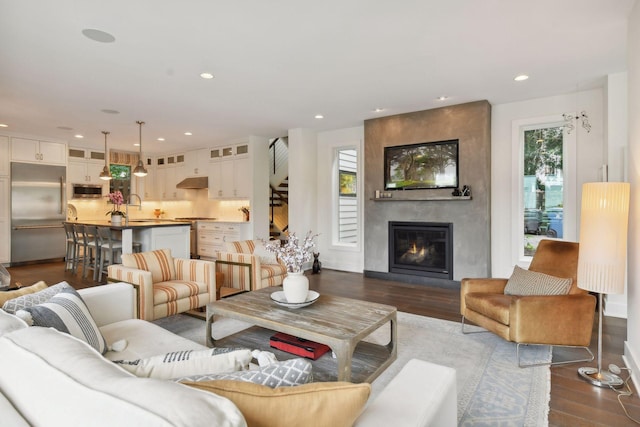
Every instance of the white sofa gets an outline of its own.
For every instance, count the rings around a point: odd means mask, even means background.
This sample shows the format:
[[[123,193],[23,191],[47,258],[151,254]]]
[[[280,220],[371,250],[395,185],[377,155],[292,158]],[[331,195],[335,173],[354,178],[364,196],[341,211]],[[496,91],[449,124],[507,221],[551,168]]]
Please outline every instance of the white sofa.
[[[144,358],[174,350],[201,349],[205,347],[176,335],[154,324],[135,318],[135,295],[131,284],[116,283],[79,291],[109,345],[126,338],[128,346],[121,352],[108,351],[104,357],[82,341],[48,328],[28,328],[9,331],[0,315],[0,344],[0,410],[3,426],[44,425],[48,426],[77,425],[108,426],[119,425],[154,426],[245,425],[243,418],[235,406],[228,400],[219,396],[169,381],[135,377],[107,360]],[[403,369],[363,412],[355,425],[361,427],[385,425],[408,426],[454,426],[457,422],[456,405],[455,370],[413,359]]]

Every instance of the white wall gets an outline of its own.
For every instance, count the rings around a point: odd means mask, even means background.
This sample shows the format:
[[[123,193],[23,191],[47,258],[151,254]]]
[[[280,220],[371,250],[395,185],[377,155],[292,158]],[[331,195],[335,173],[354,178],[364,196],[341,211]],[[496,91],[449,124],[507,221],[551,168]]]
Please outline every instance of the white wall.
[[[318,238],[318,249],[323,267],[345,271],[362,272],[364,268],[363,232],[364,228],[363,202],[364,194],[364,125],[350,128],[318,133],[317,169],[317,194],[318,206],[323,207],[317,211],[318,230],[321,234]],[[336,149],[349,146],[357,146],[358,156],[357,188],[359,217],[358,221],[359,227],[358,243],[355,247],[335,244],[336,239],[335,230],[337,202],[335,198],[333,189],[337,187],[334,163],[334,154]]]
[[[604,162],[608,164],[608,182],[621,182],[628,181],[627,167],[628,141],[628,97],[627,72],[608,75],[605,91],[606,99],[606,112],[605,117],[607,132],[606,136],[607,158]],[[625,283],[625,292],[621,294],[609,294],[605,296],[604,315],[627,318],[627,292]]]
[[[637,1],[629,17],[627,43],[628,61],[629,160],[628,166],[631,194],[628,251],[628,300],[627,341],[625,345],[624,357],[625,363],[634,372],[633,379],[636,387],[640,384],[638,370],[640,366],[640,313],[636,307],[640,307],[640,265],[638,261],[640,257],[640,119],[640,67],[640,3]]]
[[[309,129],[298,128],[289,130],[288,134],[289,154],[289,231],[295,232],[299,238],[303,238],[310,229],[315,233],[319,232],[316,219],[318,210],[317,193],[317,134]]]
[[[579,205],[582,183],[600,180],[600,172],[604,156],[603,89],[596,89],[587,91],[525,101],[496,105],[492,106],[491,153],[491,243],[492,277],[509,277],[513,271],[514,257],[518,250],[514,242],[522,242],[515,233],[522,233],[522,225],[513,229],[512,218],[518,213],[514,211],[512,200],[518,196],[518,188],[514,186],[519,181],[514,177],[512,161],[514,150],[518,150],[519,142],[512,139],[512,121],[584,111],[588,114],[592,129],[588,134],[579,123],[574,122],[577,141],[577,166],[575,186],[577,194],[571,196],[578,203],[577,216],[574,220],[577,228],[579,213]],[[578,236],[578,229],[571,234]]]
[[[251,202],[251,212],[252,236],[255,238],[269,239],[269,157],[268,152],[269,138],[264,137],[250,136],[249,140],[253,173],[252,176],[253,181],[252,186],[253,192]]]

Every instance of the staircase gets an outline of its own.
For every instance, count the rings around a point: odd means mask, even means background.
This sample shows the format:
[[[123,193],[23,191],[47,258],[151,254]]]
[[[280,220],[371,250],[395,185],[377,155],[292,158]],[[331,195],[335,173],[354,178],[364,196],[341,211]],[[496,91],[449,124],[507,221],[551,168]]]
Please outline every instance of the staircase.
[[[288,146],[287,137],[273,139],[269,145],[270,169],[270,236],[273,238],[280,238],[282,233],[288,231]]]

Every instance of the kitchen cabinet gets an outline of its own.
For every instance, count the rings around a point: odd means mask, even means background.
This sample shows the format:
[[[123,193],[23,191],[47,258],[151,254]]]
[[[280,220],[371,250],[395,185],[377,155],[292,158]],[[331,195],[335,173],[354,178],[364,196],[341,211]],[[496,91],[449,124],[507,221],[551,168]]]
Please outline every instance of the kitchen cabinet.
[[[100,163],[104,165],[105,155],[105,151],[100,151],[82,148],[70,147],[68,151],[68,160],[85,160],[92,161]]]
[[[209,165],[208,156],[211,150],[207,149],[202,149],[198,150],[195,150],[185,153],[185,167],[186,177],[199,176],[207,176],[209,172]]]
[[[138,194],[145,200],[153,200],[159,198],[156,191],[157,172],[155,168],[153,157],[144,157],[143,162],[148,173],[145,177],[138,177],[132,174],[132,178],[135,178],[136,188],[136,194]]]
[[[67,151],[67,147],[65,143],[51,142],[20,138],[11,138],[11,159],[15,161],[34,163],[41,163],[62,165],[66,165]]]
[[[227,152],[232,154],[216,157],[210,157],[211,161],[209,169],[210,174],[209,187],[209,199],[242,199],[251,198],[252,190],[252,170],[248,144],[240,144],[232,147],[211,149],[210,153],[216,150],[220,150],[220,154]]]
[[[162,200],[181,200],[184,196],[184,190],[176,188],[177,183],[186,177],[185,158],[185,154],[173,154],[171,155],[156,158],[156,180],[155,184],[156,192],[156,197]]]
[[[217,252],[226,250],[226,243],[236,241],[251,239],[248,223],[237,223],[211,222],[197,221],[197,249],[198,255],[204,258],[208,258],[213,259],[217,258]]]

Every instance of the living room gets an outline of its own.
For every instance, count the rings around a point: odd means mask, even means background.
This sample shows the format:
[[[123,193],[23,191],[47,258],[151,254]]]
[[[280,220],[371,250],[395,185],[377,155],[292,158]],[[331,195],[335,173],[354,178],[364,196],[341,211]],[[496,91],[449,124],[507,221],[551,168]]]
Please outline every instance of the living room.
[[[326,124],[340,113],[339,109],[322,119],[314,119],[315,109],[300,108],[305,114],[305,118],[286,119],[274,113],[268,119],[285,125],[256,127],[256,131],[243,128],[244,135],[281,136],[283,128],[289,139],[291,157],[296,160],[290,164],[290,229],[300,232],[311,230],[319,232],[318,247],[324,268],[355,272],[387,273],[386,242],[382,248],[386,230],[378,221],[388,211],[401,211],[404,216],[396,219],[422,219],[430,211],[437,211],[438,221],[450,215],[440,207],[453,204],[456,211],[471,209],[484,220],[482,227],[457,232],[455,247],[461,250],[469,239],[480,245],[471,255],[458,251],[463,255],[454,266],[454,281],[470,275],[479,276],[509,277],[515,265],[527,265],[521,259],[521,222],[518,216],[518,153],[515,147],[514,129],[534,119],[554,120],[563,113],[587,111],[591,127],[590,133],[575,120],[575,166],[570,184],[574,187],[565,207],[565,239],[578,240],[581,183],[602,180],[602,164],[608,164],[609,180],[631,181],[633,199],[637,194],[636,185],[640,179],[637,174],[639,126],[633,118],[639,115],[638,97],[640,82],[637,48],[640,42],[636,28],[640,26],[637,2],[629,1],[610,6],[609,2],[569,2],[561,7],[549,2],[536,7],[536,17],[544,15],[538,8],[549,10],[562,9],[553,15],[561,27],[564,20],[581,22],[578,17],[594,8],[611,27],[606,30],[598,26],[598,17],[591,16],[582,23],[585,28],[617,34],[617,45],[611,48],[613,59],[601,70],[598,81],[593,81],[591,73],[574,71],[589,67],[589,56],[582,51],[596,50],[598,37],[568,41],[549,30],[543,20],[532,19],[531,27],[543,25],[553,37],[556,48],[552,56],[556,64],[572,59],[580,64],[570,72],[558,67],[558,79],[562,78],[563,84],[537,87],[536,95],[522,97],[523,87],[511,80],[517,72],[525,71],[531,75],[530,81],[522,84],[538,85],[536,74],[542,70],[523,70],[521,64],[512,64],[513,74],[505,75],[514,98],[504,102],[496,102],[485,92],[468,90],[464,71],[456,71],[457,86],[447,86],[450,98],[444,101],[434,101],[442,89],[436,87],[422,93],[421,98],[405,105],[378,105],[380,97],[362,97],[367,110],[358,121],[339,120]],[[490,112],[488,128],[490,147],[482,159],[487,168],[482,176],[470,175],[468,167],[476,158],[461,157],[460,184],[471,185],[473,201],[438,202],[421,201],[411,208],[405,201],[373,201],[375,190],[383,190],[383,161],[381,151],[370,157],[368,128],[378,120],[386,120],[390,117],[416,113],[449,115],[474,102],[488,102]],[[362,240],[354,247],[333,244],[334,221],[325,209],[333,204],[332,150],[344,146],[356,146],[363,155],[361,166],[364,179],[360,181]],[[630,261],[628,273],[628,293],[607,296],[607,314],[627,319],[628,333],[625,345],[625,361],[635,374],[639,369],[640,329],[634,307],[640,306],[640,298],[634,288],[640,280],[640,268]],[[100,124],[90,129],[99,136],[86,142],[63,137],[56,126],[72,125],[59,114],[55,125],[18,125],[18,115],[26,116],[23,123],[37,121],[45,113],[21,114],[24,110],[7,102],[0,108],[0,122],[8,122],[10,127],[0,133],[48,137],[74,144],[101,147]],[[123,108],[119,118],[113,121],[121,130],[131,126],[131,131],[121,131],[122,138],[113,131],[113,144],[124,150],[135,150],[130,143],[137,140],[136,119],[146,119],[149,137],[159,134],[154,128],[161,119],[151,120],[143,104],[135,104],[129,111]],[[422,130],[392,144],[447,140],[460,137],[458,131],[433,132],[429,122]],[[19,12],[8,6],[2,6],[12,12],[4,15],[3,27],[2,40],[11,40],[18,21],[24,23],[24,11]],[[189,109],[205,109],[213,121],[224,121],[225,112],[195,103],[187,109],[184,102],[174,102],[188,113],[172,115],[186,123]],[[632,209],[629,239],[629,260],[637,259],[640,243],[636,227],[638,212]],[[444,49],[429,54],[440,59],[422,67],[422,72],[443,73],[450,54]],[[363,79],[357,85],[370,86],[388,86],[388,91],[395,90],[396,81],[377,74]],[[229,105],[254,103],[253,94],[260,92],[255,86],[245,86],[246,94],[235,93],[237,100]],[[403,21],[403,13],[373,17],[382,29],[389,20]],[[111,31],[125,39],[125,32],[103,26],[110,21],[98,19],[95,12],[93,27]],[[118,104],[115,98],[101,93],[95,97],[104,108]],[[502,19],[514,28],[504,28],[503,40],[517,33],[516,19]],[[208,87],[199,91],[190,91],[188,95],[196,99],[203,93],[210,99],[219,95]],[[349,21],[346,17],[333,24],[327,17],[320,27],[335,30]],[[485,53],[496,63],[508,62],[510,55],[503,57],[492,49]],[[474,30],[463,37],[456,33],[453,43],[463,45],[473,38]],[[487,71],[471,78],[485,82],[486,87],[494,85]],[[306,21],[296,15],[292,28],[301,32]],[[177,73],[177,68],[162,64],[167,80]],[[306,97],[306,92],[296,87],[283,86],[280,90],[297,92],[299,97]],[[408,197],[394,192],[394,198],[413,197],[434,191],[418,190]],[[207,137],[217,142],[233,139],[229,134]],[[152,56],[149,52],[132,49],[131,64],[136,61],[135,54]],[[410,68],[406,63],[396,62],[391,49],[385,44],[391,62]],[[175,138],[174,149],[193,143]],[[448,27],[438,29],[449,33],[452,28],[465,28],[450,21]],[[106,59],[102,67],[126,68],[122,63],[110,64]],[[359,5],[366,16],[376,15],[364,5]],[[104,124],[110,119],[108,113],[97,113]],[[353,59],[346,54],[339,58],[348,66]],[[206,140],[190,147],[197,148],[211,146]],[[350,7],[343,14],[352,19],[356,14]],[[246,116],[245,121],[261,120],[253,113]],[[387,110],[376,114],[368,111],[380,106]],[[481,46],[472,45],[470,55],[482,50]],[[470,14],[483,12],[464,4]],[[149,82],[149,86],[166,84],[165,80]],[[85,46],[86,52],[99,48],[94,44]],[[543,52],[531,51],[528,56],[543,56]],[[528,7],[521,5],[515,13],[523,13]],[[41,61],[47,60],[53,65],[52,57],[42,57]],[[575,58],[578,50],[586,59]],[[141,92],[147,86],[139,79]],[[326,80],[319,83],[328,92]],[[145,150],[151,150],[151,143],[145,142]],[[61,93],[71,88],[65,86],[58,89]],[[419,80],[411,75],[415,88]],[[14,68],[29,67],[24,62]],[[283,43],[292,49],[302,47]],[[26,86],[39,87],[31,81]],[[480,213],[474,211],[481,202]],[[21,85],[19,79],[10,85]],[[267,234],[265,226],[259,234]],[[72,124],[79,129],[87,126]],[[246,26],[254,22],[247,18]],[[322,68],[322,64],[315,63],[316,68]],[[153,98],[158,104],[165,101]],[[293,64],[301,68],[307,64]],[[182,93],[175,98],[182,101]],[[136,33],[131,27],[126,32]]]

